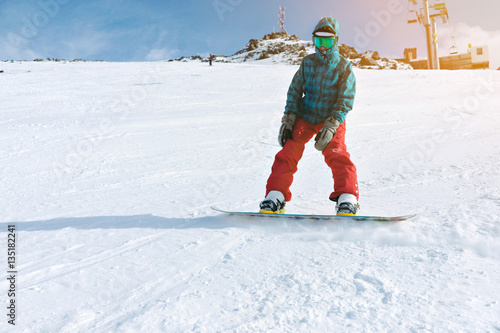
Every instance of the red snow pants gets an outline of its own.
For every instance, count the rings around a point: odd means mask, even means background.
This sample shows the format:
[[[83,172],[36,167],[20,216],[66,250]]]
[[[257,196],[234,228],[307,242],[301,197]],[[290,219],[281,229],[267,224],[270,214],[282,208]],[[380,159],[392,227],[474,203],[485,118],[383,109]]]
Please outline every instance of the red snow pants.
[[[277,190],[284,194],[286,201],[290,201],[292,197],[290,190],[293,180],[293,176],[297,170],[297,165],[303,154],[305,148],[305,144],[311,140],[311,138],[321,130],[324,124],[313,125],[297,117],[292,133],[292,139],[288,140],[282,150],[276,154],[271,174],[268,180],[266,188],[266,196],[270,191]],[[326,164],[331,168],[334,182],[334,190],[329,197],[331,201],[336,201],[341,194],[348,193],[352,194],[359,198],[356,167],[351,160],[345,144],[346,121],[344,121],[339,127],[335,136],[322,153],[324,156]]]

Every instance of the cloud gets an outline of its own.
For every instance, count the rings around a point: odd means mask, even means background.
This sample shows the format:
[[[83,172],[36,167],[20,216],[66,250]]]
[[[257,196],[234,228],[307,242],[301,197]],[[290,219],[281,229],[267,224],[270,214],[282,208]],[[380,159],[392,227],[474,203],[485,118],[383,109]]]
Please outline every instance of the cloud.
[[[173,42],[168,38],[169,34],[166,30],[161,30],[152,48],[146,56],[145,59],[147,61],[154,61],[170,59],[175,57],[179,53],[178,49],[167,46],[164,44],[170,44]]]
[[[150,61],[165,60],[169,59],[174,58],[176,54],[178,54],[179,50],[175,49],[164,48],[160,49],[154,49],[150,50],[150,51],[145,58],[145,60]]]
[[[491,69],[496,69],[500,67],[500,30],[492,31],[488,31],[478,26],[471,26],[465,23],[460,23],[455,25],[454,26],[454,34],[457,48],[459,53],[467,53],[468,45],[477,46],[481,46],[488,45],[489,50],[490,66]],[[440,55],[447,55],[452,44],[451,38],[443,33],[440,33],[440,43],[439,45]],[[440,29],[444,31],[444,28]]]
[[[61,47],[63,51],[63,56],[71,59],[76,58],[91,59],[89,58],[97,59],[101,53],[112,47],[110,45],[112,36],[108,33],[91,29],[82,29],[80,34],[67,36],[59,43],[56,41],[48,44],[54,47]],[[53,52],[55,50],[51,48]]]
[[[17,35],[11,33],[5,36],[0,36],[0,60],[31,60],[39,57],[39,54],[31,49],[25,46],[26,44],[22,38]]]

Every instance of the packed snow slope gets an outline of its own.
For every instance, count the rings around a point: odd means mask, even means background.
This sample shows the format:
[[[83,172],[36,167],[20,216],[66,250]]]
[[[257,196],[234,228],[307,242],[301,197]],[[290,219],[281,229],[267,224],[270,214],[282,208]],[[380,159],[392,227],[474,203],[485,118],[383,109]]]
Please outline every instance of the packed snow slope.
[[[362,215],[419,214],[413,220],[397,223],[364,223],[245,218],[222,215],[210,209],[211,205],[231,210],[257,210],[275,154],[279,151],[277,135],[289,83],[298,66],[281,65],[180,63],[0,63],[0,168],[2,273],[0,298],[5,314],[0,325],[0,331],[43,332],[500,332],[500,71],[375,71],[355,69],[358,85],[355,107],[347,118],[347,144],[359,173]],[[336,207],[327,199],[332,189],[331,175],[320,154],[308,143],[292,188],[294,198],[288,205],[288,213],[332,214]],[[8,225],[16,225],[16,326],[8,325],[7,232]]]

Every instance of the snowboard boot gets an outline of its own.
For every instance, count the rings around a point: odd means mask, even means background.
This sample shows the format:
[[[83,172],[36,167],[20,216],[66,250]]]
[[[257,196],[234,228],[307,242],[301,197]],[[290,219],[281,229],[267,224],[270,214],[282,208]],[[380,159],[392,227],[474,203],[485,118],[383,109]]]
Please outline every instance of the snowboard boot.
[[[351,203],[343,203],[339,205],[338,206],[337,211],[337,215],[350,216],[356,216],[359,208],[359,205],[354,205]]]
[[[260,204],[260,213],[282,214],[286,214],[285,205],[285,201],[284,197],[282,193],[278,191],[271,191],[266,197]]]
[[[356,216],[358,212],[359,208],[359,205],[355,196],[351,194],[343,194],[339,197],[337,207],[337,215],[350,216]]]

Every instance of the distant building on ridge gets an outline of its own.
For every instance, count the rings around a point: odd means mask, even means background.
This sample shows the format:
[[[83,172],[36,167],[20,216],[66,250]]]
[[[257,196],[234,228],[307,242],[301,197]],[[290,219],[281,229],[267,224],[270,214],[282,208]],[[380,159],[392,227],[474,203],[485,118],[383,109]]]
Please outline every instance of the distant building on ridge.
[[[440,69],[447,70],[474,69],[489,69],[489,49],[488,45],[478,46],[471,46],[470,43],[467,53],[461,54],[453,54],[439,58]],[[404,51],[404,59],[397,59],[398,61],[402,61],[408,63],[415,69],[427,69],[428,67],[427,59],[420,60],[416,60],[417,56],[417,48],[406,48]]]

